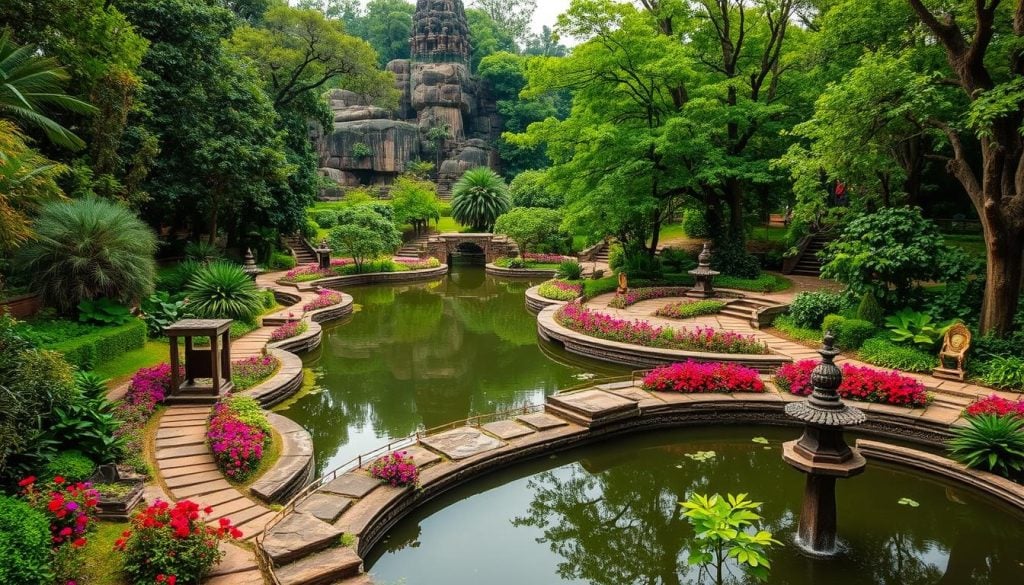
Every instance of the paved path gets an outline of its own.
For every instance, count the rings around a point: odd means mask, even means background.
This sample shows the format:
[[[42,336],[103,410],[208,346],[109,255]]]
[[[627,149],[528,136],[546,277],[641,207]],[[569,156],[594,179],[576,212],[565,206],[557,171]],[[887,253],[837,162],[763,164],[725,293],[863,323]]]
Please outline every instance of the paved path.
[[[205,437],[211,406],[181,406],[168,407],[160,416],[156,430],[154,450],[158,483],[171,500],[189,499],[204,507],[213,507],[212,521],[226,516],[242,531],[244,540],[250,540],[262,531],[275,512],[265,505],[251,498],[227,482],[216,464]],[[251,551],[234,546],[225,548],[226,556],[205,582],[212,585],[236,585],[263,584],[263,578]],[[232,360],[262,355],[271,333],[276,327],[266,325],[232,342]],[[299,294],[300,301],[269,317],[296,319],[303,315],[302,307],[317,295],[312,292],[297,293],[293,288],[283,289],[290,294]],[[284,274],[279,272],[261,275],[257,280],[258,287],[268,289],[281,288],[274,282]]]

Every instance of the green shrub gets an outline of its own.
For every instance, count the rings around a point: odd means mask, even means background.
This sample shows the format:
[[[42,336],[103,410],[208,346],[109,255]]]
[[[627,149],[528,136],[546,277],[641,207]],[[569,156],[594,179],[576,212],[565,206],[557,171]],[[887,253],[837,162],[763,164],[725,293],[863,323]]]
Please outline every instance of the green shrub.
[[[123,305],[104,298],[84,300],[78,304],[79,322],[94,324],[102,326],[115,325],[122,325],[133,318],[131,310]]]
[[[954,438],[948,442],[948,447],[952,458],[970,467],[986,470],[1011,479],[1019,478],[1024,470],[1024,419],[1014,414],[999,416],[991,414],[965,417],[970,426],[957,428],[954,432]]]
[[[794,340],[809,343],[820,344],[822,340],[821,330],[802,327],[796,323],[795,319],[790,315],[778,315],[772,325],[786,336]]]
[[[685,250],[674,248],[666,248],[661,251],[662,264],[672,272],[681,273],[696,267],[697,263]]]
[[[236,414],[241,421],[250,426],[258,428],[268,435],[271,435],[273,430],[268,420],[266,413],[255,399],[249,397],[235,396],[230,399],[229,406]]]
[[[221,251],[217,246],[206,241],[201,240],[188,243],[185,248],[185,255],[187,259],[193,260],[202,263],[207,263],[221,258]]]
[[[876,336],[866,340],[861,347],[858,354],[861,360],[877,366],[909,372],[930,373],[937,364],[937,354],[926,352],[911,346],[898,345],[885,337]]]
[[[330,210],[322,210],[314,213],[312,217],[316,224],[322,229],[329,229],[337,225],[338,216],[336,211]]]
[[[17,323],[15,330],[21,338],[36,346],[44,346],[62,342],[94,333],[103,329],[97,326],[68,320],[52,318],[52,312],[48,315],[44,312],[31,321]]]
[[[296,267],[297,263],[295,258],[289,254],[278,252],[274,252],[271,256],[268,265],[270,269],[277,270],[290,270]]]
[[[0,494],[0,583],[7,585],[39,585],[49,583],[53,577],[51,571],[51,539],[49,521],[42,513],[33,509],[26,502]]]
[[[81,395],[88,398],[97,398],[106,396],[108,389],[107,384],[108,380],[94,373],[80,370],[74,373],[74,383]]]
[[[183,291],[191,279],[199,270],[203,268],[204,264],[195,260],[186,259],[180,263],[174,268],[163,273],[159,280],[158,286],[161,290],[173,293],[177,293]]]
[[[616,277],[608,277],[603,279],[593,280],[589,280],[583,281],[584,291],[584,298],[590,299],[603,294],[615,292],[618,286],[618,282]]]
[[[186,303],[183,299],[179,299],[177,295],[173,299],[168,291],[158,291],[142,303],[143,317],[150,336],[155,338],[162,336],[165,329],[184,317],[186,313]]]
[[[156,238],[152,230],[128,209],[108,201],[89,198],[56,202],[44,205],[34,225],[37,236],[24,244],[18,251],[17,259],[23,273],[29,275],[30,288],[41,295],[46,303],[66,313],[71,311],[83,300],[103,297],[126,304],[152,294],[155,275]]]
[[[734,289],[755,292],[779,292],[787,290],[793,286],[793,282],[786,278],[778,275],[764,273],[755,278],[745,278],[730,276],[721,276],[715,277],[714,283],[716,287]],[[691,276],[687,274],[688,280],[693,280]]]
[[[924,349],[935,349],[947,331],[955,322],[938,323],[928,314],[905,308],[893,315],[886,317],[885,326],[890,332],[889,339],[899,343],[914,344]]]
[[[871,323],[877,326],[881,326],[884,322],[884,311],[872,292],[869,291],[864,293],[857,309],[857,318]]]
[[[300,228],[302,236],[308,240],[315,240],[319,235],[320,229],[317,223],[312,220],[307,218],[307,220],[303,222]]]
[[[558,277],[565,280],[581,280],[583,269],[579,262],[575,260],[566,260],[560,263],[558,271]]]
[[[714,269],[725,275],[743,278],[757,278],[761,272],[760,262],[742,246],[731,240],[716,240],[712,253],[712,258],[711,262]]]
[[[793,318],[796,325],[805,328],[820,328],[825,317],[830,314],[838,314],[844,309],[845,303],[842,296],[835,293],[821,291],[819,292],[806,292],[798,294],[793,300],[790,306],[789,313]]]
[[[118,432],[120,420],[113,415],[113,405],[103,396],[93,398],[79,395],[69,404],[53,408],[52,421],[46,427],[41,435],[41,442],[51,441],[56,445],[65,445],[73,448],[91,460],[102,464],[115,463],[124,450],[124,440]]]
[[[486,232],[492,229],[497,219],[511,208],[511,200],[508,187],[504,180],[492,170],[486,167],[477,167],[466,171],[463,175],[452,187],[452,215],[460,224],[472,227],[474,230]]]
[[[831,330],[834,335],[839,348],[845,350],[855,350],[860,348],[866,340],[876,333],[876,327],[870,322],[858,319],[850,318],[839,315],[831,314],[823,319],[822,330],[823,334]]]
[[[219,319],[232,319],[251,322],[261,313],[262,301],[255,283],[238,265],[224,261],[218,261],[205,266],[194,275],[186,288],[189,298],[187,310],[202,318]]]
[[[271,290],[261,290],[259,292],[263,308],[267,310],[273,309],[277,305],[277,301],[273,291]]]
[[[95,462],[75,449],[58,453],[46,466],[46,477],[51,479],[58,476],[62,477],[71,482],[77,482],[86,480],[92,475],[96,468]]]
[[[689,238],[702,239],[711,237],[711,232],[710,227],[706,219],[706,215],[704,210],[695,208],[689,208],[684,211],[682,226],[684,232]]]
[[[1024,391],[1024,357],[1012,356],[997,356],[990,359],[984,360],[979,367],[981,379],[985,385],[1005,389]]]
[[[656,311],[655,315],[669,318],[680,319],[685,319],[699,316],[715,314],[719,313],[726,305],[724,302],[712,300],[698,300],[696,301],[687,301],[671,303],[662,307]]]
[[[625,259],[625,250],[621,244],[616,243],[610,246],[608,254],[608,258],[609,268],[613,271],[618,271],[623,267]]]
[[[94,333],[69,340],[65,342],[51,345],[46,347],[62,354],[67,361],[81,369],[92,369],[130,351],[144,347],[147,339],[147,327],[146,322],[140,319],[134,319],[128,323],[118,327],[101,329]]]

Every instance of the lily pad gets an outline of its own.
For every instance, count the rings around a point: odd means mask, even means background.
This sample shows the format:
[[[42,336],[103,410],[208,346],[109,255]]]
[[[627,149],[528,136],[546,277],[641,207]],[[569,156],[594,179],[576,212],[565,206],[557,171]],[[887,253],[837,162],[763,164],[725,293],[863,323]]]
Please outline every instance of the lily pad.
[[[765,445],[769,444],[769,440],[764,437],[757,436],[759,437],[753,437],[752,442],[759,444]]]
[[[919,502],[909,498],[904,497],[899,499],[897,503],[900,505],[908,506],[914,508],[916,508],[920,506]]]
[[[702,462],[708,461],[715,458],[717,455],[715,451],[697,451],[699,452],[685,454],[685,457],[695,461]]]

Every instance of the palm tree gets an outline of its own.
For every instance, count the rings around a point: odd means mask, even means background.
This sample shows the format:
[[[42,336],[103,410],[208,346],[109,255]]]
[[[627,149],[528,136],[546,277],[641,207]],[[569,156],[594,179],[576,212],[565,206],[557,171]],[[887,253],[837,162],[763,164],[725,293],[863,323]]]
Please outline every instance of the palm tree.
[[[43,113],[44,106],[52,105],[77,113],[91,113],[95,111],[94,107],[65,93],[63,88],[70,75],[54,59],[40,56],[36,47],[15,45],[10,37],[9,31],[4,31],[0,38],[0,115],[18,120],[41,128],[53,143],[75,150],[81,150],[85,145],[82,139]]]
[[[486,166],[468,170],[453,186],[452,216],[463,225],[468,225],[478,231],[490,231],[498,217],[511,209],[511,200],[508,187],[502,178]]]
[[[104,298],[127,304],[152,294],[155,275],[154,255],[157,243],[155,234],[128,209],[104,200],[88,198],[50,203],[43,206],[34,225],[36,236],[19,248],[16,259],[24,274],[29,275],[31,288],[42,296],[45,302],[65,313],[71,312],[82,300]]]

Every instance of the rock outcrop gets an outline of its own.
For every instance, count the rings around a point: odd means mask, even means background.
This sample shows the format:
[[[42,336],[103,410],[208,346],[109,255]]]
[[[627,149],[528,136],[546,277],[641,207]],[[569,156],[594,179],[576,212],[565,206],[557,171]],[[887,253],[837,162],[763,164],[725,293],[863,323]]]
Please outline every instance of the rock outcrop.
[[[483,165],[497,167],[498,159],[492,145],[501,134],[501,121],[494,104],[480,82],[471,75],[469,34],[462,0],[418,0],[411,41],[411,60],[395,60],[386,66],[393,73],[400,96],[397,108],[392,112],[375,106],[360,96],[349,91],[335,90],[329,98],[334,122],[331,131],[318,133],[316,138],[321,156],[321,174],[335,181],[339,188],[326,191],[325,195],[335,195],[346,189],[361,185],[386,187],[415,160],[435,161],[440,194],[446,197],[452,183],[470,168]]]

